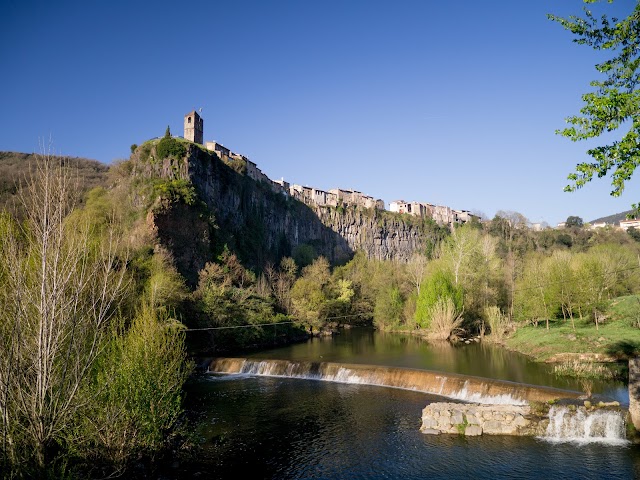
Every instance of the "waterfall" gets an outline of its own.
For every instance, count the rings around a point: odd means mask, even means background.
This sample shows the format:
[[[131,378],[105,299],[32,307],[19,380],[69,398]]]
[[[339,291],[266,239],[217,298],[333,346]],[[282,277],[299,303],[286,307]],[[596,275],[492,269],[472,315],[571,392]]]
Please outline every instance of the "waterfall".
[[[242,374],[307,379],[355,384],[375,385],[423,392],[464,401],[488,404],[508,404],[523,405],[530,401],[544,402],[559,398],[577,398],[581,393],[571,391],[457,374],[404,368],[367,365],[324,362],[307,362],[280,360],[265,360],[234,358],[217,358],[211,362],[208,369],[209,373]]]
[[[626,426],[622,411],[604,410],[587,411],[585,407],[579,407],[573,410],[563,406],[552,406],[549,411],[549,422],[544,439],[555,442],[597,442],[617,444],[627,443],[626,436]]]
[[[470,391],[467,387],[467,382],[460,391],[452,391],[445,395],[441,395],[453,399],[457,399],[466,402],[483,404],[502,405],[526,405],[529,403],[525,400],[517,397],[515,397],[509,393],[505,393],[493,395],[488,395]]]

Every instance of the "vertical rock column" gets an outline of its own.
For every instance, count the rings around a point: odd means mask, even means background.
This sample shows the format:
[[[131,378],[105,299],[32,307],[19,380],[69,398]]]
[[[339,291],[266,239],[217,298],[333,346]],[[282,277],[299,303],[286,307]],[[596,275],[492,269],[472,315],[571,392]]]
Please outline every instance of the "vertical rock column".
[[[631,418],[636,430],[640,430],[640,357],[629,358],[629,398],[630,402],[629,407],[629,411]]]

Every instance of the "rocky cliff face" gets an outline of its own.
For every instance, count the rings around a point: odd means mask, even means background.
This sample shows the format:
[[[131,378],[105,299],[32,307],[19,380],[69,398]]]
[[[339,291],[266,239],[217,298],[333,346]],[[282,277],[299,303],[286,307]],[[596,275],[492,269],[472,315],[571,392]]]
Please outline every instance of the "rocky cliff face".
[[[310,207],[280,192],[276,192],[268,185],[256,182],[219,159],[216,155],[205,151],[193,144],[188,146],[186,155],[182,160],[168,159],[154,163],[134,155],[134,174],[168,179],[189,179],[207,209],[188,207],[174,203],[155,210],[150,220],[160,239],[173,254],[179,269],[192,285],[197,279],[197,272],[224,244],[237,253],[249,267],[260,268],[269,262],[277,263],[282,256],[290,255],[295,246],[308,244],[334,264],[348,261],[356,250],[361,250],[371,259],[406,261],[416,251],[424,248],[429,240],[433,240],[442,232],[430,222],[391,213],[357,207]],[[210,214],[208,229],[205,210]]]

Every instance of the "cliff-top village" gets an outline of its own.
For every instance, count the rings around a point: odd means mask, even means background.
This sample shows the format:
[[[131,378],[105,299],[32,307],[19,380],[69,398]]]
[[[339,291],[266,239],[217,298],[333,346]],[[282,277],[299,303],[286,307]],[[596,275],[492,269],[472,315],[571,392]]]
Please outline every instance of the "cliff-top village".
[[[202,145],[208,150],[214,152],[224,160],[230,159],[243,161],[246,165],[246,175],[258,182],[262,182],[270,186],[274,191],[288,195],[308,205],[326,206],[353,205],[384,210],[385,205],[383,200],[374,198],[355,190],[336,188],[327,191],[312,187],[289,183],[283,179],[273,181],[264,174],[256,164],[243,155],[233,152],[228,148],[215,141],[203,142],[203,118],[194,110],[184,116],[184,139]],[[424,218],[431,218],[440,225],[464,224],[474,218],[480,218],[465,210],[456,210],[448,207],[419,202],[407,202],[403,200],[396,200],[389,203],[389,210],[393,212],[412,215]]]

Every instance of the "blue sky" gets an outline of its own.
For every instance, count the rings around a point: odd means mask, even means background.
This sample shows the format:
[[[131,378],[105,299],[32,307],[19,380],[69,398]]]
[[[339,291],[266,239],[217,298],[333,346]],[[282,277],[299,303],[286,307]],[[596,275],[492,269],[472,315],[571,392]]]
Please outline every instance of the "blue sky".
[[[42,141],[52,139],[56,153],[96,159],[106,163],[129,156],[129,146],[163,134],[168,124],[173,134],[182,135],[183,115],[202,107],[205,140],[215,140],[253,160],[269,177],[322,188],[353,188],[388,202],[398,199],[421,201],[484,213],[489,219],[499,210],[518,211],[534,222],[545,221],[553,225],[575,214],[587,220],[629,209],[640,197],[640,171],[619,199],[610,196],[610,179],[598,179],[576,193],[563,193],[567,175],[586,158],[587,142],[575,143],[554,134],[568,116],[578,112],[590,81],[598,77],[593,65],[601,58],[591,48],[574,44],[570,34],[546,18],[546,14],[581,14],[581,0],[421,1],[417,0],[229,1],[153,2],[119,1],[42,2],[9,0],[3,3],[0,30],[0,150],[35,152]],[[633,9],[634,0],[620,0],[594,7],[622,17]]]

